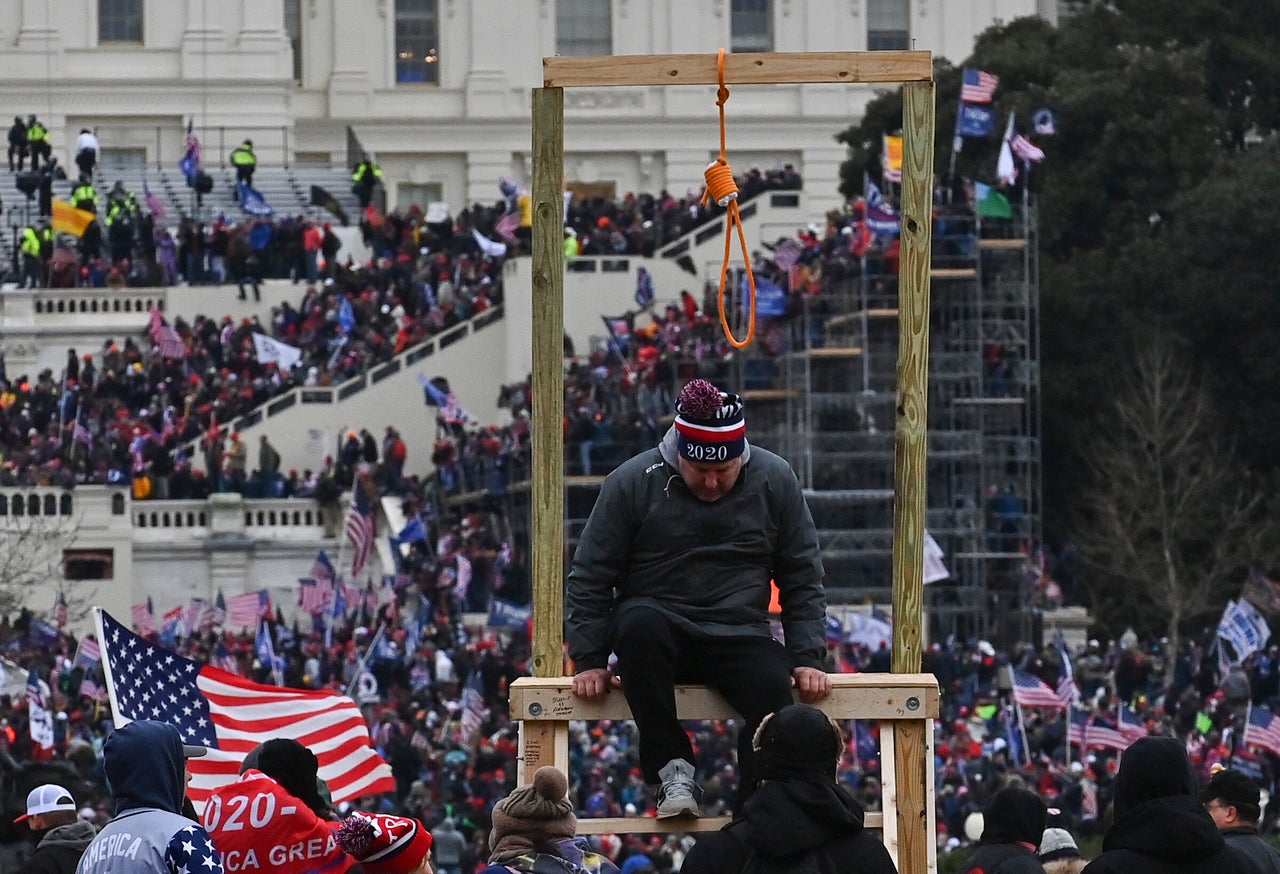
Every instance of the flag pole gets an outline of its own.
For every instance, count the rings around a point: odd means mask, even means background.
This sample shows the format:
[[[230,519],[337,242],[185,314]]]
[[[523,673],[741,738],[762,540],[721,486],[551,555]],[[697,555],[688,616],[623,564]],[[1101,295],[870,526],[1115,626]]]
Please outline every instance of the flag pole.
[[[953,145],[949,163],[947,178],[946,202],[949,206],[953,200],[953,195],[955,172],[957,157],[962,148],[962,139],[959,132],[959,125],[963,107],[963,70],[961,87],[958,92],[956,117],[953,129]]]
[[[359,682],[359,678],[364,672],[370,658],[385,631],[386,625],[380,621],[379,622],[374,638],[370,641],[365,653],[359,662],[351,680],[346,690],[346,695],[354,700],[354,692]]]

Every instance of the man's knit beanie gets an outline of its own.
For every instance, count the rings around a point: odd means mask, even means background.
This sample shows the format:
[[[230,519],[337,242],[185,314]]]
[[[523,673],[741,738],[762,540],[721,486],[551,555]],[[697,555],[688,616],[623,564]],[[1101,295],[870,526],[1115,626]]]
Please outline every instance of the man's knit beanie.
[[[537,771],[532,784],[517,788],[495,806],[492,812],[492,830],[489,844],[495,849],[507,839],[516,838],[530,846],[572,837],[576,834],[576,819],[571,802],[567,799],[568,781],[562,771],[550,766],[544,766]]]
[[[726,462],[741,456],[745,450],[745,422],[742,399],[738,394],[722,392],[706,379],[694,379],[685,385],[677,399],[674,424],[678,438],[678,450],[681,456],[693,462],[706,463]]]
[[[787,781],[820,778],[835,779],[837,762],[843,747],[843,739],[838,726],[822,710],[805,704],[792,704],[766,716],[753,738],[757,775],[762,779]]]

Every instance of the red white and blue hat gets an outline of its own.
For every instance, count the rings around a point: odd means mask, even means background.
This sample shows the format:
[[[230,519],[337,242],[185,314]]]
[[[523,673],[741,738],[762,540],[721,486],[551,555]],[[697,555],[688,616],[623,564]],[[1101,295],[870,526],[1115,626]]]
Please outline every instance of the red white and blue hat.
[[[678,439],[678,450],[681,456],[693,462],[714,463],[729,461],[742,455],[745,450],[745,422],[742,399],[738,394],[722,392],[706,379],[694,379],[685,385],[678,398],[674,423]]]

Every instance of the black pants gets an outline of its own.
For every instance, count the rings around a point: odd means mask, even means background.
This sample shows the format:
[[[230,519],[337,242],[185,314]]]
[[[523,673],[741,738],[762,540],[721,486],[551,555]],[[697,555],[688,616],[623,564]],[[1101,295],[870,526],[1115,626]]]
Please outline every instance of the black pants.
[[[651,608],[633,608],[622,613],[613,638],[624,693],[638,729],[641,766],[647,783],[660,783],[658,771],[672,759],[682,758],[696,765],[689,737],[676,715],[674,686],[678,683],[701,684],[717,690],[742,718],[738,737],[739,805],[753,787],[755,770],[751,739],[764,716],[794,702],[790,688],[792,660],[781,644],[768,637],[710,638],[683,633],[663,614]]]

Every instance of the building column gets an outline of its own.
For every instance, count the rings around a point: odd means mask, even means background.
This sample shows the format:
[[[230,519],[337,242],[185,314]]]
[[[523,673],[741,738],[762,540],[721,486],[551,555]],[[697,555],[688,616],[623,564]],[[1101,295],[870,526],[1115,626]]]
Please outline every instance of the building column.
[[[288,53],[288,41],[283,26],[284,17],[283,0],[242,0],[241,28],[238,37],[237,72],[242,76],[250,78],[292,78],[292,70]]]
[[[492,22],[511,16],[507,0],[472,0],[469,4],[471,41],[470,48],[471,64],[465,79],[466,113],[469,117],[497,117],[505,115],[508,109],[508,84],[505,72],[505,56],[508,50],[500,41],[492,38]]]
[[[466,206],[476,202],[490,204],[502,197],[497,187],[500,177],[513,175],[513,156],[510,151],[500,150],[472,150],[467,157],[467,173]]]
[[[219,25],[220,19],[219,8],[207,0],[186,0],[186,26],[183,31],[181,47],[182,77],[187,80],[199,81],[218,71],[225,58],[225,36]]]
[[[20,20],[16,50],[22,53],[33,53],[60,52],[60,40],[57,28],[57,20],[53,15],[50,3],[45,0],[22,0]],[[56,70],[60,63],[55,61],[52,67]]]
[[[372,91],[370,69],[371,56],[361,41],[361,36],[372,28],[387,31],[386,19],[389,4],[378,4],[378,14],[371,21],[366,5],[345,0],[330,0],[333,32],[333,67],[328,84],[329,116],[333,118],[358,118],[367,115]]]

